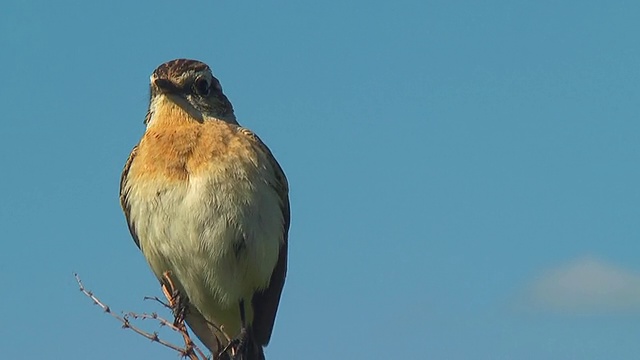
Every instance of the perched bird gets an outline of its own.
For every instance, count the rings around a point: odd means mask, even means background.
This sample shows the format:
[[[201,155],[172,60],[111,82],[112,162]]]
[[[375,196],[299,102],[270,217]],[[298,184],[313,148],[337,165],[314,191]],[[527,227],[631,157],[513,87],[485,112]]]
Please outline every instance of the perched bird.
[[[164,275],[168,274],[177,292],[186,299],[185,314],[186,323],[218,360],[232,358],[224,349],[237,344],[237,359],[250,360],[264,359],[263,347],[267,345],[270,339],[286,274],[289,215],[288,183],[281,168],[268,148],[254,133],[238,124],[231,104],[208,66],[197,60],[177,59],[162,64],[152,73],[150,81],[150,103],[145,121],[146,130],[141,140],[133,149],[125,165],[120,184],[120,201],[132,236],[157,278],[164,284]]]

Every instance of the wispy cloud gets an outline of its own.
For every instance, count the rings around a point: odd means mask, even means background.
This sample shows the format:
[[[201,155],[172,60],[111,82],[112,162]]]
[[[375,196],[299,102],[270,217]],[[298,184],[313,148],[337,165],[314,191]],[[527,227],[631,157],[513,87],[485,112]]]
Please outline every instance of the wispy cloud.
[[[573,314],[595,314],[618,313],[640,313],[640,274],[593,257],[582,257],[542,273],[528,285],[519,304],[528,309],[540,311]]]

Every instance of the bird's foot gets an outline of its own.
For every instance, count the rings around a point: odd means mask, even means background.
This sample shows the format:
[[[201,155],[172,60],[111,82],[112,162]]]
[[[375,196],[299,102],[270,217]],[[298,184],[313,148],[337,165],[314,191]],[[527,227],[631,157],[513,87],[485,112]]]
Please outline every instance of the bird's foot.
[[[230,352],[232,360],[242,360],[247,357],[248,343],[248,334],[247,329],[243,327],[239,335],[233,339],[231,339],[227,345],[219,354],[220,357]]]
[[[169,307],[171,308],[174,315],[174,325],[183,324],[185,319],[188,301],[180,292],[174,284],[170,276],[170,272],[166,271],[168,272],[163,273],[162,290],[165,296],[169,302]]]

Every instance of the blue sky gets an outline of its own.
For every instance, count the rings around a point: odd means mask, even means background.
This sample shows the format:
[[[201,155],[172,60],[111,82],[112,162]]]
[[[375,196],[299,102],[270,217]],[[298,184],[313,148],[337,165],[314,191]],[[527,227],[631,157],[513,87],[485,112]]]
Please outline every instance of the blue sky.
[[[126,157],[143,132],[150,74],[159,63],[178,57],[196,58],[209,63],[234,105],[240,123],[256,131],[278,157],[290,180],[292,209],[289,274],[267,357],[274,359],[637,359],[640,352],[640,166],[640,36],[640,3],[631,1],[235,1],[7,1],[0,13],[0,66],[2,73],[0,152],[2,159],[0,218],[4,248],[0,253],[3,321],[0,351],[5,358],[98,359],[176,359],[176,354],[122,329],[79,292],[71,273],[78,272],[87,286],[117,311],[159,311],[142,297],[160,294],[156,281],[130,237],[118,204],[118,180]]]

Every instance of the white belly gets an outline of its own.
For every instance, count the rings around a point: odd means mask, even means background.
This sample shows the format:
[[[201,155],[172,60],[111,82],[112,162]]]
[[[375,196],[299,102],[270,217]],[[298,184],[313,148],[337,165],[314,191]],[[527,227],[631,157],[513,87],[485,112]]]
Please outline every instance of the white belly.
[[[236,312],[240,299],[250,300],[255,290],[265,288],[268,284],[283,241],[283,218],[280,206],[280,200],[274,189],[254,169],[253,175],[242,172],[242,176],[231,176],[227,170],[192,176],[185,182],[169,182],[164,179],[149,179],[131,184],[130,215],[136,229],[142,250],[156,276],[160,279],[165,271],[170,271],[172,279],[180,289],[184,291],[192,304],[198,308],[211,322],[226,323],[224,312]],[[256,180],[250,182],[247,175]]]

